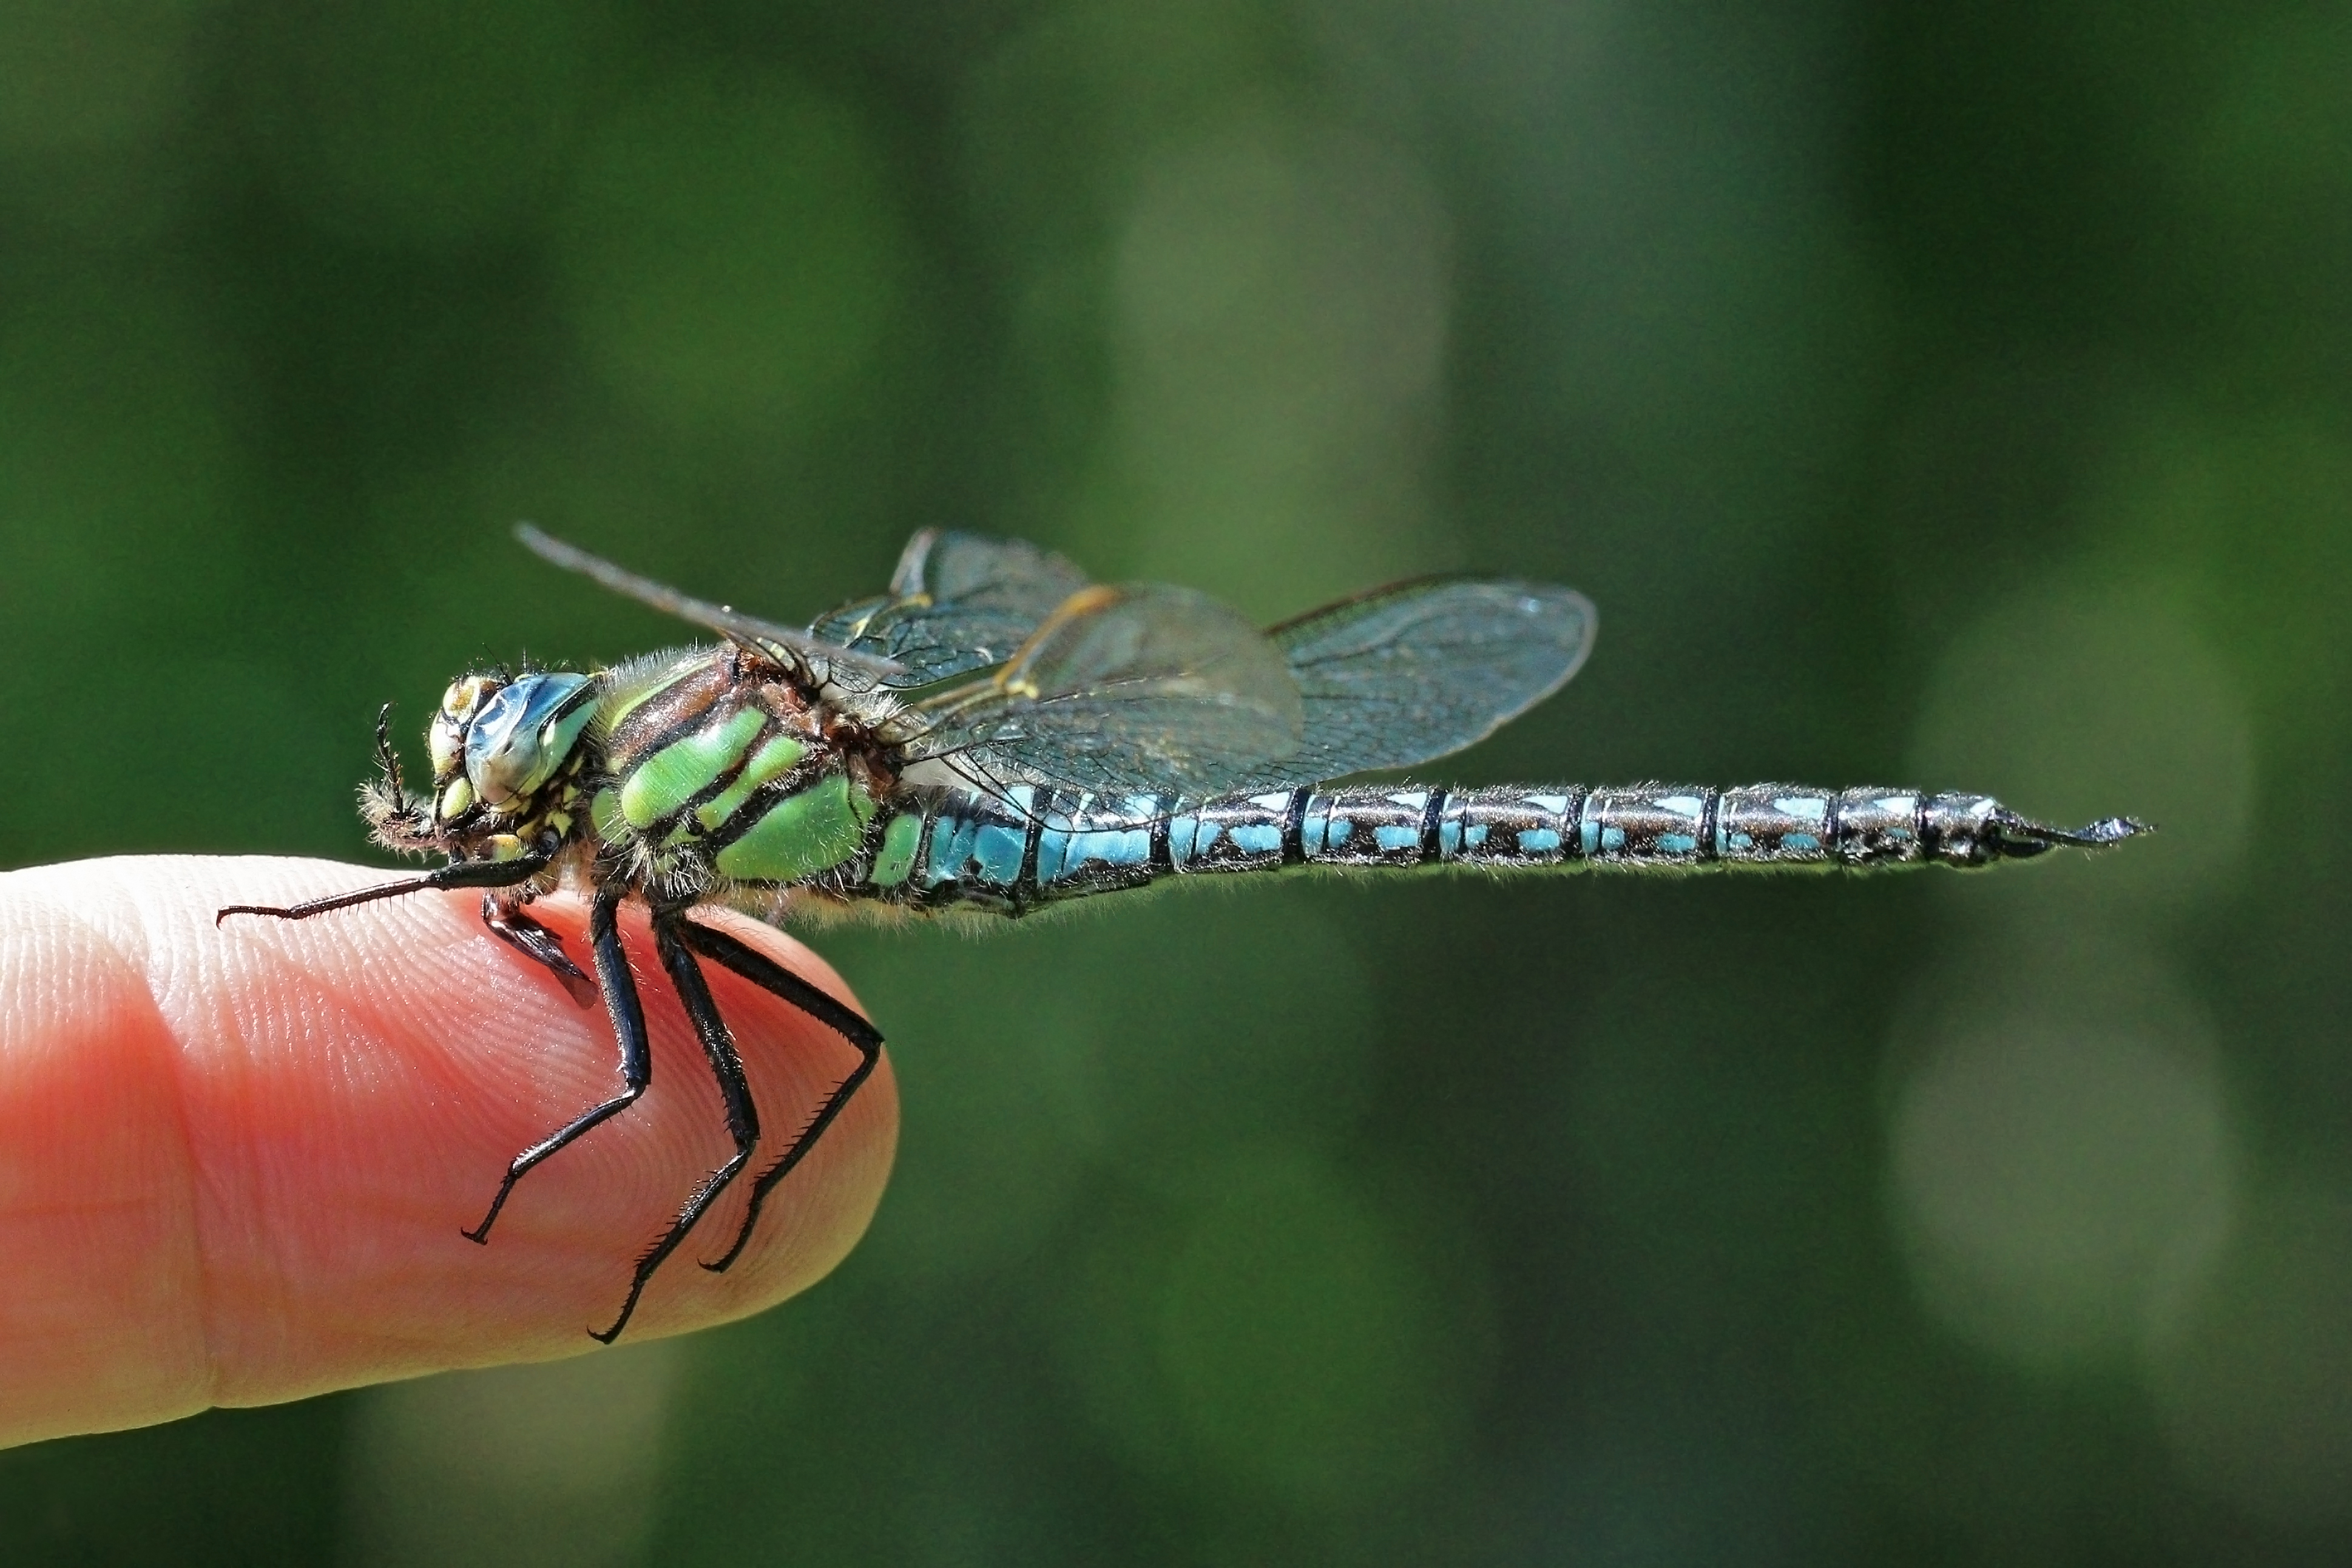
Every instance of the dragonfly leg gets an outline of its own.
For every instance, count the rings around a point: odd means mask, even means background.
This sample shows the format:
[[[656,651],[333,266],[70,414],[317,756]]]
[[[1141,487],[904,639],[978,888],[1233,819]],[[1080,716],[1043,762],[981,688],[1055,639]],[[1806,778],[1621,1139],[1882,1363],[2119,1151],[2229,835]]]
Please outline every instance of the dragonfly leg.
[[[418,876],[282,907],[232,905],[216,910],[215,926],[231,914],[256,915],[299,921],[339,910],[425,890],[463,888],[504,888],[520,884],[545,870],[551,860],[546,855],[531,855],[501,861],[457,861]]]
[[[495,892],[485,893],[481,907],[481,921],[494,935],[552,973],[562,982],[575,1002],[583,1007],[594,1005],[599,996],[595,982],[571,959],[556,935],[521,907],[503,908]]]
[[[702,1266],[713,1271],[725,1271],[746,1247],[767,1196],[811,1151],[878,1064],[885,1039],[873,1025],[856,1011],[755,949],[722,931],[681,918],[679,924],[681,938],[699,954],[761,987],[842,1036],[860,1055],[860,1062],[827,1098],[781,1156],[756,1178],[744,1217],[733,1241],[723,1256]]]
[[[656,912],[654,933],[657,951],[700,1040],[721,1094],[736,1153],[706,1177],[687,1199],[667,1230],[638,1260],[626,1298],[615,1321],[604,1331],[590,1331],[593,1338],[608,1344],[617,1338],[628,1321],[649,1279],[682,1242],[710,1205],[732,1183],[751,1159],[760,1136],[756,1111],[736,1047],[684,933],[697,930],[677,910]]]
[[[616,883],[598,890],[589,914],[590,943],[614,1033],[620,1046],[624,1092],[600,1103],[513,1158],[483,1220],[476,1227],[460,1232],[468,1239],[485,1245],[491,1226],[520,1177],[593,1128],[635,1102],[651,1082],[651,1054],[642,1005],[619,936],[616,918],[624,889]]]

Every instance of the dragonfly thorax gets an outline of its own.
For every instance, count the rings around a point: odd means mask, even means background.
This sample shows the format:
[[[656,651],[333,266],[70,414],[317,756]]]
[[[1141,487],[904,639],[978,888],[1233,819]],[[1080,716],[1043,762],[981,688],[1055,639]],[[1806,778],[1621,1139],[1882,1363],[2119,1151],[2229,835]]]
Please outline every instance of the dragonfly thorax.
[[[585,809],[600,858],[661,900],[688,901],[724,883],[788,884],[823,874],[859,855],[880,799],[896,782],[894,746],[878,732],[896,705],[877,694],[834,701],[757,647],[731,646],[658,656],[608,672],[598,721],[590,728],[601,755]]]

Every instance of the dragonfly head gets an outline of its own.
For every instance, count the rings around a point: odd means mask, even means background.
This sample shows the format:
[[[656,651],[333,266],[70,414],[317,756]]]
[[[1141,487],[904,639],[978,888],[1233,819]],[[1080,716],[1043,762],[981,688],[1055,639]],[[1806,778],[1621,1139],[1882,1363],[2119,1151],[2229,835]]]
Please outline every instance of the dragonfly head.
[[[464,676],[448,687],[426,732],[434,778],[429,797],[415,800],[404,795],[387,742],[382,747],[385,779],[367,791],[367,814],[380,839],[394,848],[436,850],[468,858],[516,852],[522,840],[551,826],[560,834],[569,830],[569,801],[575,789],[580,741],[594,711],[597,684],[590,675],[546,670],[512,676],[501,670]]]
[[[594,684],[590,677],[573,672],[535,672],[509,679],[503,673],[467,676],[449,686],[427,733],[434,771],[434,816],[446,831],[479,807],[498,817],[530,817],[541,794],[566,768],[593,712]]]

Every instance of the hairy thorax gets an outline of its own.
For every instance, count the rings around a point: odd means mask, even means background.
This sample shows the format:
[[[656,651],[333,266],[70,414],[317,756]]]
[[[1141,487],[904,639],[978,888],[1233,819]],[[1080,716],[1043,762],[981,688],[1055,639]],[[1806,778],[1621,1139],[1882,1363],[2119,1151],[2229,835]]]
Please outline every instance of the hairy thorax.
[[[877,803],[897,783],[873,734],[879,716],[816,699],[793,672],[752,649],[733,645],[655,656],[606,673],[607,689],[588,734],[600,768],[587,782],[589,812],[604,861],[661,901],[691,901],[740,882],[783,882],[818,875],[857,853]]]

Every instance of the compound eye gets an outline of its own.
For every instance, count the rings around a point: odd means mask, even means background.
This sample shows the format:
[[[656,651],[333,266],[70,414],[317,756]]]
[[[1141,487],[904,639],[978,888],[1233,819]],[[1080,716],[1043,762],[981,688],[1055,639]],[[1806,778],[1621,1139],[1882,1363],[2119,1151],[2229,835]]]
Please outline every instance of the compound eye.
[[[441,713],[451,720],[462,723],[473,711],[486,692],[500,686],[499,679],[490,676],[470,675],[455,681],[446,689],[441,703]]]
[[[497,683],[490,678],[478,675],[462,678],[446,689],[439,709],[428,729],[428,748],[436,781],[446,781],[457,774],[468,719],[472,716],[485,690]]]
[[[464,739],[465,771],[478,797],[493,810],[535,793],[553,776],[571,752],[593,710],[589,677],[564,672],[526,676],[491,694],[475,713]]]
[[[464,730],[462,723],[451,721],[445,713],[436,716],[428,729],[428,750],[436,781],[448,779],[457,771],[463,744]]]

